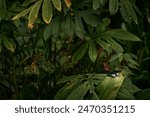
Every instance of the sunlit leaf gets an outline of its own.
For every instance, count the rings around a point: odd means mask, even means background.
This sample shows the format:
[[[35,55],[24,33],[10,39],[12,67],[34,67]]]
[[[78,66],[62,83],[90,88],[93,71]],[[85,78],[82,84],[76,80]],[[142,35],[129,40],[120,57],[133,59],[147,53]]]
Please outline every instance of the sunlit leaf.
[[[99,82],[101,83],[96,87],[96,92],[99,98],[100,99],[104,100],[103,99],[107,100],[105,99],[109,100],[112,99],[116,99],[116,97],[120,88],[121,87],[124,80],[124,77],[122,71],[121,73],[120,71],[119,76],[114,77],[114,78],[106,76],[108,77],[104,78],[105,79],[101,81],[103,82]]]
[[[43,0],[40,0],[38,1],[33,5],[29,14],[29,20],[28,25],[30,25],[34,24],[34,22],[38,16],[39,10]]]
[[[52,2],[55,8],[59,11],[61,11],[61,0],[52,0]]]
[[[51,1],[49,0],[45,0],[43,1],[42,10],[42,16],[44,21],[48,24],[50,23],[53,15],[52,6]]]
[[[68,8],[69,7],[70,9],[71,3],[72,5],[71,0],[64,0]]]

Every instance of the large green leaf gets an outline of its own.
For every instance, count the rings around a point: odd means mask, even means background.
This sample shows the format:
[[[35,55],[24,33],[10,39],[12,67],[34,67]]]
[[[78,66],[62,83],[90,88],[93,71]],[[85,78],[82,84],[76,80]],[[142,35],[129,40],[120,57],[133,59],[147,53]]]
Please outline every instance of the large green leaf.
[[[44,21],[48,24],[50,23],[53,15],[52,6],[51,1],[49,0],[45,0],[43,1],[42,10],[42,16]]]
[[[52,2],[55,8],[59,11],[61,11],[61,0],[52,0]]]
[[[39,10],[43,0],[40,0],[38,1],[33,5],[29,14],[29,24],[32,24],[30,25],[34,24],[34,22],[38,16]]]
[[[89,57],[93,63],[94,61],[95,63],[97,56],[97,49],[95,43],[92,41],[90,41],[89,46],[89,52],[88,50]]]
[[[106,37],[108,35],[117,39],[131,41],[140,41],[140,39],[135,35],[121,29],[114,29],[112,30],[106,31],[105,33]]]
[[[123,82],[125,78],[122,72],[121,73],[120,71],[119,76],[114,77],[114,78],[106,76],[108,77],[104,78],[104,81],[103,79],[101,83],[100,81],[100,83],[96,88],[96,92],[100,100],[101,99],[109,99],[107,100],[112,99],[116,99],[116,97],[120,88],[121,87]]]
[[[77,13],[75,16],[75,31],[78,37],[81,37],[79,38],[83,39],[85,34],[84,33],[84,28],[81,18]]]
[[[114,15],[118,10],[119,2],[118,0],[109,0],[109,9],[110,15]]]
[[[89,44],[90,43],[86,42],[85,43],[81,45],[81,46],[74,54],[72,58],[72,63],[74,64],[78,63],[79,60],[85,55],[88,48]]]

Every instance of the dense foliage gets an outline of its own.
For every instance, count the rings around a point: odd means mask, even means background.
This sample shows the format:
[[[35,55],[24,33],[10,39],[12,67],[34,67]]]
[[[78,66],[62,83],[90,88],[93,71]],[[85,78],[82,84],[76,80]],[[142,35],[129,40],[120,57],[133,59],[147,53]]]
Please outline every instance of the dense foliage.
[[[150,0],[68,0],[0,0],[0,99],[150,99],[150,36]]]

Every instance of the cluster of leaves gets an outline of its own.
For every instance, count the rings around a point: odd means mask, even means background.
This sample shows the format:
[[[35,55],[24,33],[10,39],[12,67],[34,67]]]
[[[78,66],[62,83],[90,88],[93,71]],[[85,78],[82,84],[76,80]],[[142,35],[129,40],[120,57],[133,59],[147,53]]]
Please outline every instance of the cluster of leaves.
[[[137,75],[135,73],[140,71],[140,67],[144,64],[141,62],[149,60],[149,58],[143,59],[144,55],[148,56],[148,54],[144,54],[145,50],[149,50],[147,45],[142,46],[143,37],[145,40],[145,44],[147,44],[149,34],[144,31],[143,22],[142,18],[144,19],[141,12],[137,6],[135,0],[54,0],[27,0],[23,1],[17,0],[13,0],[10,2],[6,0],[0,0],[0,61],[0,86],[0,93],[1,99],[140,99],[140,97],[144,92],[139,84],[140,79],[144,77],[130,78]],[[106,74],[112,70],[120,70],[119,75],[114,78]],[[142,45],[133,52],[134,48],[133,47],[134,44]],[[149,19],[148,10],[147,8],[147,19]],[[147,93],[150,90],[146,90]]]

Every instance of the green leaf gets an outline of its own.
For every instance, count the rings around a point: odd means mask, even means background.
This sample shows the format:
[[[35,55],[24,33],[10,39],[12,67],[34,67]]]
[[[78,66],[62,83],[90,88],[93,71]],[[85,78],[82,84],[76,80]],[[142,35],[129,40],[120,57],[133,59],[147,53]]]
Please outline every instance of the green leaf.
[[[97,44],[98,44],[105,50],[109,53],[113,50],[112,49],[111,44],[99,38],[97,39],[96,40]]]
[[[132,79],[126,78],[123,83],[117,95],[117,99],[125,100],[129,99],[127,100],[135,99],[134,95],[135,93],[140,91],[140,89],[133,84],[131,80]]]
[[[137,25],[138,23],[138,21],[137,16],[130,2],[131,1],[125,0],[124,2],[126,3],[124,4],[127,11],[128,9],[128,14],[129,12],[133,20]]]
[[[53,14],[51,1],[49,0],[45,0],[43,1],[42,10],[42,16],[44,21],[48,24],[51,22]]]
[[[84,27],[82,22],[81,17],[80,17],[77,15],[79,14],[75,15],[75,31],[77,35],[78,37],[79,35],[79,38],[83,39],[84,37]]]
[[[6,38],[3,38],[3,43],[6,48],[12,52],[16,51],[15,50],[15,43],[13,42],[14,41]]]
[[[99,8],[100,6],[100,0],[93,0],[93,9],[95,10]]]
[[[34,2],[38,0],[25,0],[22,5],[23,6],[28,6],[29,4]]]
[[[89,89],[89,87],[87,83],[88,82],[84,82],[84,83],[74,90],[72,92],[67,98],[67,100],[82,100],[85,98],[83,98],[85,94],[86,94]]]
[[[32,8],[33,7],[28,7],[30,8],[26,9],[14,17],[13,16],[12,20],[16,20],[20,18],[21,17],[22,17],[29,13]]]
[[[82,14],[82,17],[86,23],[94,27],[96,27],[100,22],[98,18],[98,17],[93,14],[85,13],[86,14]]]
[[[138,93],[137,92],[136,99],[139,100],[150,100],[150,88],[146,88],[148,89],[145,89],[141,91]]]
[[[135,35],[121,29],[114,29],[112,30],[106,31],[105,33],[106,37],[108,35],[117,39],[131,41],[140,41],[140,39]]]
[[[89,58],[90,58],[92,62],[95,62],[97,57],[97,49],[95,43],[92,41],[90,41],[88,54],[89,54]]]
[[[120,11],[123,18],[126,22],[129,22],[130,21],[129,16],[127,13],[127,12],[123,3],[124,0],[121,0],[120,2],[121,8],[120,6]]]
[[[125,79],[122,72],[121,73],[120,71],[119,76],[113,77],[115,78],[109,77],[103,78],[105,79],[101,82],[100,83],[96,88],[96,90],[95,88],[97,94],[99,98],[100,99],[105,100],[103,99],[107,100],[105,99],[109,100],[116,99],[116,97],[120,88],[121,87],[124,80]]]
[[[64,34],[66,38],[73,38],[74,34],[74,23],[72,17],[69,15],[68,14],[65,18],[64,25],[62,28],[63,28]]]
[[[33,5],[29,14],[29,24],[34,24],[34,22],[38,16],[39,10],[43,0],[40,0],[38,1]]]
[[[61,0],[52,0],[52,2],[55,8],[59,11],[61,11]]]
[[[118,10],[119,3],[118,0],[109,0],[109,9],[110,15],[114,15]]]
[[[79,87],[80,83],[80,81],[72,81],[74,82],[67,83],[58,91],[54,98],[54,99],[58,100],[62,100],[67,99],[68,95],[72,93],[72,91]]]
[[[107,0],[100,0],[100,4],[103,6],[106,4]]]
[[[110,37],[106,36],[108,37],[105,36],[104,38],[107,42],[111,44],[112,49],[115,50],[116,53],[120,53],[124,51],[121,45],[115,41],[115,40]]]
[[[72,58],[72,63],[74,64],[78,63],[79,60],[85,55],[88,48],[89,43],[87,42],[85,42],[85,43],[81,45],[81,46],[74,54]]]

